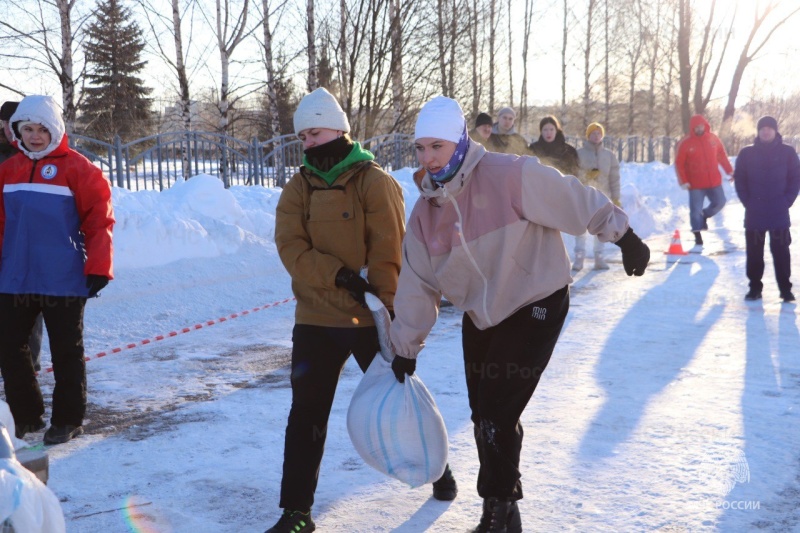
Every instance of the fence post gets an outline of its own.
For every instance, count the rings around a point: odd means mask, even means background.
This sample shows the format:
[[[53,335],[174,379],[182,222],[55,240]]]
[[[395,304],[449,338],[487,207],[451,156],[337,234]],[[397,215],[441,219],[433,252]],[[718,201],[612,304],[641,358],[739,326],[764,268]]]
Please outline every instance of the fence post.
[[[124,189],[123,170],[123,159],[122,152],[121,139],[119,135],[115,135],[114,140],[114,151],[116,162],[117,186]]]
[[[280,187],[284,187],[286,182],[285,156],[284,151],[284,141],[283,136],[278,136],[278,146],[273,148],[273,152],[275,155],[273,158],[273,167],[277,176],[276,184]]]
[[[253,171],[253,185],[263,185],[263,178],[261,170],[259,144],[257,137],[253,137],[251,144],[251,159]]]
[[[402,167],[401,157],[402,153],[402,147],[398,133],[393,133],[393,158],[392,167],[395,171]]]

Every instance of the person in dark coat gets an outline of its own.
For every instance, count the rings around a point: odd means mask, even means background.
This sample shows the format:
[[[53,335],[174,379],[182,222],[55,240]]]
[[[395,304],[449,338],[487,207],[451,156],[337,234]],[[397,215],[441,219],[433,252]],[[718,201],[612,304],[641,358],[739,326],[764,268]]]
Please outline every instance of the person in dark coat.
[[[745,209],[744,223],[746,240],[746,272],[750,287],[745,299],[750,301],[762,298],[764,263],[764,248],[767,232],[770,237],[770,249],[773,259],[775,274],[781,297],[785,303],[794,301],[796,297],[792,294],[790,247],[791,242],[789,209],[795,201],[800,190],[800,158],[793,148],[783,143],[776,119],[770,116],[765,116],[758,120],[756,138],[753,144],[742,149],[739,153],[735,163],[734,182],[737,194]]]
[[[11,129],[10,120],[20,102],[12,101],[5,101],[0,108],[0,126],[2,126],[4,135],[0,136],[0,164],[20,152],[13,143],[13,135]],[[43,316],[39,314],[35,323],[28,342],[35,371],[40,371],[41,367],[40,360],[43,335]]]
[[[579,176],[580,170],[578,152],[573,146],[567,144],[561,125],[556,117],[549,115],[540,120],[540,138],[531,144],[529,148],[540,160],[543,164],[554,167],[565,175]]]
[[[492,143],[489,142],[492,134],[493,124],[491,117],[486,113],[481,112],[477,116],[475,122],[475,127],[468,133],[471,139],[483,145],[489,150]]]

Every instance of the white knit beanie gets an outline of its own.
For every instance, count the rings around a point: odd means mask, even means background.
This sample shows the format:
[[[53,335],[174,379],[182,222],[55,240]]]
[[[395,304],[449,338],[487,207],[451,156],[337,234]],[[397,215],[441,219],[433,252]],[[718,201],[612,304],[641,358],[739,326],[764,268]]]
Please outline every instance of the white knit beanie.
[[[465,128],[465,119],[461,108],[457,101],[444,96],[436,96],[423,105],[417,119],[415,129],[415,140],[423,138],[430,138],[446,140],[451,142],[458,143]]]
[[[294,127],[296,135],[308,128],[324,128],[342,131],[346,133],[350,131],[350,127],[348,119],[335,97],[324,88],[320,87],[304,97],[299,104],[294,114]]]

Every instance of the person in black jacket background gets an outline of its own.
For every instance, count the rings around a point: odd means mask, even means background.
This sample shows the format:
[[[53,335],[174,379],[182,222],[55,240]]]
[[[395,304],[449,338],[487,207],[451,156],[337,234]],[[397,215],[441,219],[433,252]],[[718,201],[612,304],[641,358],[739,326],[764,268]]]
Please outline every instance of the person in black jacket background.
[[[18,107],[19,102],[13,101],[5,101],[0,108],[0,125],[2,126],[4,135],[0,136],[0,164],[20,152],[13,143],[12,145],[13,140],[10,123],[11,117]],[[30,349],[35,371],[40,371],[41,367],[40,360],[43,335],[43,317],[40,313],[34,325],[29,341],[29,347]]]
[[[791,271],[790,246],[791,242],[789,209],[794,202],[800,190],[800,160],[794,149],[782,142],[776,119],[770,116],[764,116],[757,122],[757,136],[753,144],[742,149],[737,157],[734,172],[734,183],[738,196],[745,208],[744,222],[746,241],[746,273],[749,280],[749,291],[744,299],[749,301],[761,299],[763,286],[762,279],[765,267],[763,255],[767,232],[770,237],[770,249],[773,259],[776,278],[781,297],[785,303],[795,301],[790,280]]]

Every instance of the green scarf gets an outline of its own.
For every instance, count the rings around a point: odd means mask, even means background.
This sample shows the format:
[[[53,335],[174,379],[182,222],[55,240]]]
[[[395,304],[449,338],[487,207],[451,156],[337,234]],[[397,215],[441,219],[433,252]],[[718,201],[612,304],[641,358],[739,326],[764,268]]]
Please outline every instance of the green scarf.
[[[375,158],[371,152],[362,148],[359,142],[353,142],[353,147],[349,155],[326,172],[322,171],[316,168],[309,163],[307,156],[304,156],[303,161],[304,166],[323,179],[328,185],[332,185],[339,176],[349,168],[358,162],[374,160]]]

